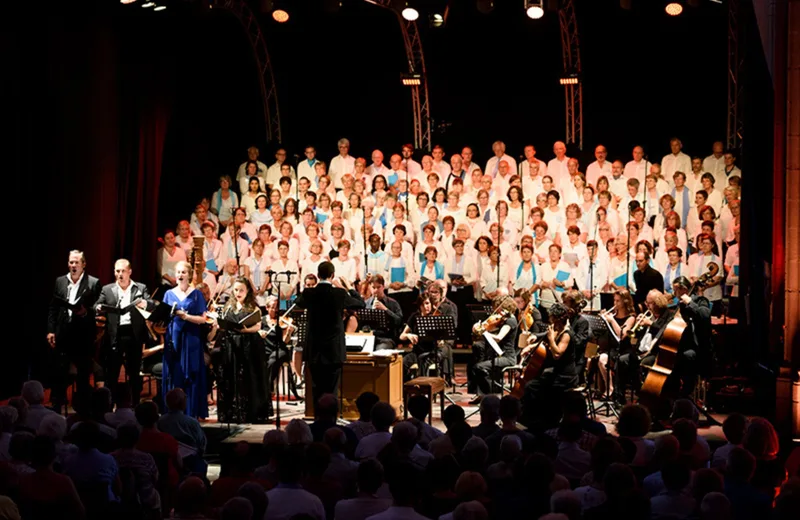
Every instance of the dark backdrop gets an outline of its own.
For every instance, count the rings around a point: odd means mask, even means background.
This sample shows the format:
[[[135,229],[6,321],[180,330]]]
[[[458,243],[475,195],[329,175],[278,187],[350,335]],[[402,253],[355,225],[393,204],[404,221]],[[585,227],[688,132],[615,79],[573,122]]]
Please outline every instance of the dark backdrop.
[[[34,358],[43,361],[46,307],[54,277],[65,272],[67,252],[74,247],[87,251],[90,272],[106,283],[112,281],[113,260],[123,255],[133,261],[135,279],[153,282],[158,231],[189,215],[197,198],[214,190],[219,174],[234,174],[249,145],[257,144],[269,165],[277,143],[266,143],[255,68],[245,33],[230,14],[197,8],[198,3],[175,2],[163,13],[95,0],[84,2],[24,2],[17,32],[11,32],[8,80],[16,140],[16,166],[23,179],[20,211],[30,202],[28,195],[44,189],[47,204],[28,211],[45,234],[40,254],[31,254],[33,278],[25,324],[33,340],[6,350],[13,378],[3,378],[12,392]],[[657,2],[636,2],[633,12],[620,11],[617,0],[576,0],[584,75],[584,151],[571,150],[586,168],[595,144],[604,142],[613,158],[629,159],[633,144],[643,144],[652,159],[661,159],[673,134],[682,137],[688,154],[707,155],[714,140],[724,139],[726,107],[726,8],[708,2],[676,19],[666,17]],[[368,157],[374,147],[392,153],[411,138],[410,95],[398,78],[407,65],[396,18],[392,13],[364,2],[347,2],[338,14],[324,13],[318,0],[291,3],[291,21],[282,25],[261,14],[277,81],[285,144],[291,157],[308,143],[316,145],[323,160],[334,156],[338,137],[350,137],[354,154]],[[540,159],[549,160],[552,141],[564,138],[564,98],[557,80],[562,70],[558,18],[551,12],[538,22],[527,19],[516,2],[501,2],[489,17],[476,12],[473,2],[455,2],[446,27],[433,30],[420,23],[429,76],[435,142],[451,153],[466,143],[474,147],[479,164],[489,158],[491,141],[504,139],[515,157],[528,141],[538,145]],[[768,98],[752,99],[750,111],[763,114],[772,108]]]

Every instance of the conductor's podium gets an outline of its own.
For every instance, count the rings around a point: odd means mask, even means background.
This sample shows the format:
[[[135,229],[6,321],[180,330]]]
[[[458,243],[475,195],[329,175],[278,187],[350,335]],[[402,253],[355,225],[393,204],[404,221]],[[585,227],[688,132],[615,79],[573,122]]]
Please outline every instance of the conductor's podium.
[[[402,357],[399,353],[388,356],[375,356],[369,353],[348,352],[343,368],[340,395],[336,397],[342,399],[343,418],[347,420],[356,420],[360,415],[356,406],[356,400],[360,394],[367,391],[372,392],[379,396],[380,400],[390,403],[395,409],[399,418],[403,412],[403,370]],[[306,369],[306,383],[305,416],[308,420],[314,418],[314,404],[311,395],[312,382],[310,372]]]

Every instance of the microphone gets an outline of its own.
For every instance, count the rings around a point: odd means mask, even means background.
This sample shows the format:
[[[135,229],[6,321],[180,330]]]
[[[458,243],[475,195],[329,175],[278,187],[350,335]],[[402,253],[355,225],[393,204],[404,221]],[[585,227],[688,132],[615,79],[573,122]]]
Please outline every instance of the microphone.
[[[271,276],[279,273],[270,269],[265,271],[265,274]]]
[[[294,271],[290,271],[289,270],[282,272],[276,274],[289,275],[294,275],[298,273]]]

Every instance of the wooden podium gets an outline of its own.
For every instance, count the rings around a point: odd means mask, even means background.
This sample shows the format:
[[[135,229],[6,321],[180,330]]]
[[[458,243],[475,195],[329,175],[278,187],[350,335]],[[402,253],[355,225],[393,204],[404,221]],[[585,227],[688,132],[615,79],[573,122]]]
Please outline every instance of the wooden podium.
[[[344,420],[357,420],[360,415],[356,406],[356,399],[361,393],[369,391],[378,395],[382,401],[389,402],[400,416],[403,411],[403,374],[402,355],[394,354],[390,356],[375,356],[363,353],[347,353],[347,357],[343,367],[341,386],[341,394]],[[311,396],[312,381],[310,371],[306,370],[306,384],[305,415],[306,419],[314,419],[314,405]]]

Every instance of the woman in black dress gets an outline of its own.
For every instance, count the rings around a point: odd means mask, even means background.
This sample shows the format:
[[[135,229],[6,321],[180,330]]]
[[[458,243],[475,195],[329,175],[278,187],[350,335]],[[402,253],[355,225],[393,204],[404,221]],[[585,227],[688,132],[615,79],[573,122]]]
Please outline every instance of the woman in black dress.
[[[418,323],[419,317],[432,315],[433,311],[433,305],[429,294],[425,293],[418,298],[417,305],[417,311],[411,314],[408,321],[399,337],[400,341],[407,341],[411,343],[412,347],[412,351],[404,355],[403,362],[405,379],[408,380],[412,374],[412,366],[417,365],[419,374],[423,374],[428,373],[426,369],[435,358],[431,359],[429,357],[437,348],[436,342],[430,339],[420,337]],[[424,362],[419,362],[422,355]]]
[[[522,423],[531,428],[543,426],[547,427],[557,422],[560,414],[560,405],[563,392],[576,386],[578,382],[578,368],[575,360],[576,342],[569,326],[569,311],[563,303],[556,303],[549,309],[549,319],[550,323],[544,343],[547,351],[543,374],[526,385],[522,399],[523,415]]]
[[[232,296],[220,312],[220,318],[229,321],[238,322],[253,313],[257,313],[259,319],[253,326],[234,331],[224,331],[220,338],[222,358],[219,368],[218,381],[218,417],[221,422],[264,423],[271,413],[271,405],[267,367],[267,356],[264,343],[258,332],[261,328],[260,313],[250,281],[247,277],[239,276],[234,282],[232,288]]]
[[[611,384],[611,389],[616,396],[617,392],[614,382],[609,382],[608,372],[609,360],[613,369],[620,355],[628,353],[631,347],[628,332],[635,322],[636,314],[632,296],[626,289],[622,288],[616,290],[613,296],[615,305],[608,311],[603,311],[600,315],[608,324],[620,342],[611,342],[609,351],[600,353],[598,360],[598,369],[604,385]],[[602,389],[598,384],[598,388],[601,392],[606,393],[605,385]],[[624,390],[620,388],[620,393]]]

